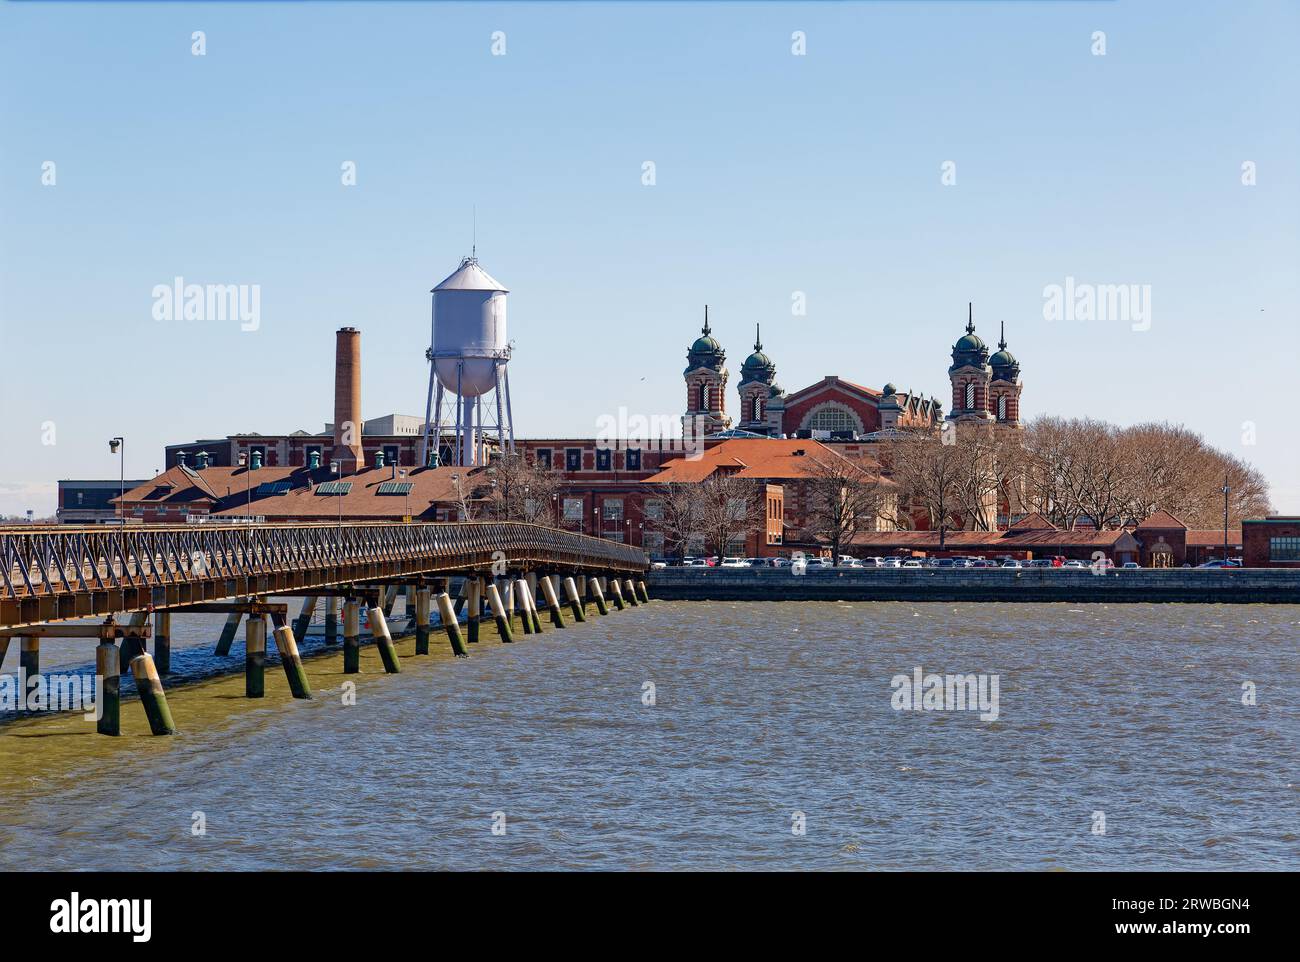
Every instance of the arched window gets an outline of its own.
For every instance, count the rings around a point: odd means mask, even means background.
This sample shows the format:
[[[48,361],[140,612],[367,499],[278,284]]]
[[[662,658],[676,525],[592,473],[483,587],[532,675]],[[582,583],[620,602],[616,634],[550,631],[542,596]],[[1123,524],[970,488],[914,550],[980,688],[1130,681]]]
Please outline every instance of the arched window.
[[[709,411],[708,396],[708,385],[702,382],[699,387],[699,392],[698,411]]]
[[[752,407],[752,416],[751,420],[756,422],[762,419],[762,407],[761,398],[757,396],[753,398]]]
[[[965,402],[964,407],[968,410],[973,410],[975,406],[975,383],[967,381],[966,385],[965,394]]]
[[[852,431],[858,429],[858,425],[850,412],[840,407],[827,406],[816,410],[808,421],[808,428],[815,430],[842,431]]]
[[[1004,421],[1007,419],[1007,397],[1004,395],[998,397],[997,408],[997,419]]]

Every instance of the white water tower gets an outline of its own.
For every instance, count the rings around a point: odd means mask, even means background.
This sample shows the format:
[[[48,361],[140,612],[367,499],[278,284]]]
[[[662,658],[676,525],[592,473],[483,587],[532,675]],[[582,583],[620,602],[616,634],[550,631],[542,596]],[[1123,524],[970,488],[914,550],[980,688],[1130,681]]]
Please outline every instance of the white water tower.
[[[510,354],[506,322],[506,298],[509,291],[482,269],[473,255],[464,259],[456,271],[432,290],[432,343],[425,356],[431,363],[421,464],[429,465],[440,449],[444,428],[454,427],[454,440],[451,446],[453,465],[469,466],[485,463],[483,439],[495,432],[499,450],[513,452],[514,444],[507,366]]]

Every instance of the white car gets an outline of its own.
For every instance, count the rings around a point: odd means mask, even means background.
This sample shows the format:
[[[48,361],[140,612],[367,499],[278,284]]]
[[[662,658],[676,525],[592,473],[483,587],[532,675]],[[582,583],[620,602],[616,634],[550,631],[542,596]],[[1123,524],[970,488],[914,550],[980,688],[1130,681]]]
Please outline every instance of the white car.
[[[1016,560],[1007,560],[1000,566],[1005,569],[1020,569],[1024,567],[1020,561]]]
[[[888,557],[881,559],[880,567],[891,568],[900,568],[903,563],[903,559],[896,557]]]
[[[917,559],[910,559],[901,563],[901,567],[905,569],[920,569],[924,567],[921,561]]]
[[[721,563],[720,567],[727,568],[749,568],[753,566],[748,559],[741,557],[724,557]]]
[[[1063,562],[1061,568],[1078,569],[1088,568],[1088,566],[1085,562],[1075,559],[1077,560],[1070,560]]]
[[[664,569],[667,567],[667,563],[663,561],[655,561],[651,562],[651,569]]]
[[[792,563],[791,559],[783,557],[776,557],[772,559],[772,566],[776,568],[782,568],[789,567]]]

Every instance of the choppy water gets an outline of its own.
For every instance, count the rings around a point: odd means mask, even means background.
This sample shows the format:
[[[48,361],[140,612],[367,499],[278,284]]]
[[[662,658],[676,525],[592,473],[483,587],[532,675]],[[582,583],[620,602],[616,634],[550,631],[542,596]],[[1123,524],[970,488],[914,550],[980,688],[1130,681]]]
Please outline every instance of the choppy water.
[[[457,663],[436,635],[434,657],[416,659],[402,642],[403,674],[384,678],[367,648],[354,707],[340,703],[341,655],[308,662],[317,699],[293,703],[281,675],[268,669],[268,698],[250,705],[239,676],[172,690],[172,710],[184,733],[172,740],[147,737],[139,704],[123,704],[124,738],[101,738],[75,719],[0,725],[0,868],[114,869],[444,868],[1293,869],[1300,867],[1300,775],[1297,771],[1300,608],[1275,606],[1145,606],[658,603],[507,645],[486,641]],[[988,724],[972,713],[898,712],[891,707],[890,679],[918,667],[937,672],[979,672],[1000,675],[1000,719]],[[222,619],[177,619],[176,634],[210,649]],[[48,644],[44,664],[84,662],[92,650],[82,642],[62,655]],[[202,672],[213,660],[197,648],[176,653],[177,668]],[[1257,685],[1257,706],[1240,702],[1246,680]],[[806,836],[791,833],[795,811],[806,813]],[[206,814],[206,836],[190,834],[198,810]],[[657,705],[643,705],[644,683],[654,683]],[[1105,813],[1106,835],[1091,833],[1097,811]],[[505,835],[491,833],[497,812],[504,813]],[[242,665],[242,634],[231,654]]]

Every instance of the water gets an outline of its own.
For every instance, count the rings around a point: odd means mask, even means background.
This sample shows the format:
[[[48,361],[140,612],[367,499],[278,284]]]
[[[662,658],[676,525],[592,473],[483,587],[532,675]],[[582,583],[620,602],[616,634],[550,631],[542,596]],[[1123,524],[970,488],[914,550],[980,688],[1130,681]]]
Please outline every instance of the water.
[[[123,704],[124,738],[103,738],[71,716],[0,726],[0,869],[723,869],[1295,869],[1300,867],[1300,776],[1297,772],[1300,608],[1288,606],[658,603],[508,645],[486,640],[458,663],[437,634],[432,658],[413,658],[410,640],[400,643],[404,673],[384,678],[373,648],[365,648],[355,707],[341,704],[341,654],[308,661],[316,700],[293,703],[281,672],[267,669],[268,698],[256,704],[244,700],[242,676],[172,688],[172,710],[183,733],[175,739],[148,738],[139,704]],[[1000,718],[989,724],[972,712],[895,712],[889,679],[919,666],[934,672],[980,672],[1000,675]],[[175,664],[202,673],[222,619],[174,618],[175,632],[199,647],[177,653]],[[85,662],[91,649],[85,644],[43,654],[44,664]],[[1257,706],[1240,703],[1245,680],[1257,685]],[[791,833],[795,811],[806,814],[806,836]],[[1106,835],[1092,834],[1094,812],[1105,812]],[[206,836],[192,835],[195,811],[206,817]],[[654,683],[657,705],[642,705],[645,682]],[[504,813],[505,835],[492,834],[494,813]],[[232,661],[242,665],[242,631]]]

